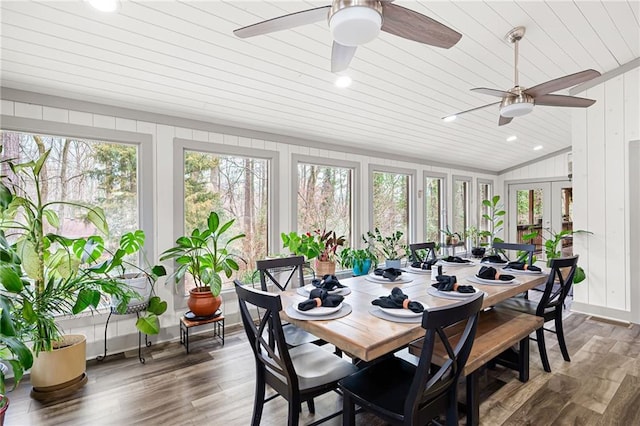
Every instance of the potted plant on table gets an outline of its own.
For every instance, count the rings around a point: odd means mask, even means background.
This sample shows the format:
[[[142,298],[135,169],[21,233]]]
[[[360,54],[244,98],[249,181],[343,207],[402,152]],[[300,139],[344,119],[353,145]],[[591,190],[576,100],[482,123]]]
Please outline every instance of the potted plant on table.
[[[405,257],[407,252],[407,248],[402,242],[403,232],[397,231],[387,236],[382,235],[380,230],[376,227],[373,232],[369,231],[363,237],[364,242],[369,246],[374,248],[385,258],[385,268],[401,268],[401,259]]]
[[[465,233],[468,237],[472,245],[471,252],[474,257],[479,258],[483,257],[487,249],[481,246],[482,242],[482,239],[484,235],[483,231],[481,231],[475,226],[470,226]]]
[[[46,200],[43,195],[41,173],[49,155],[49,149],[36,160],[18,164],[11,160],[3,160],[13,173],[12,180],[4,176],[0,186],[0,224],[1,240],[5,253],[9,250],[15,255],[3,257],[2,271],[5,294],[11,301],[13,314],[20,320],[20,336],[26,341],[32,342],[35,358],[29,379],[33,387],[31,395],[37,399],[47,399],[53,395],[62,396],[73,392],[86,383],[86,337],[81,335],[63,335],[56,321],[58,317],[82,312],[88,309],[96,309],[104,296],[115,296],[123,300],[119,310],[124,311],[130,298],[137,295],[124,284],[112,278],[95,276],[89,269],[93,260],[99,258],[102,252],[101,237],[96,235],[86,238],[70,238],[54,233],[46,233],[47,228],[59,229],[60,220],[54,209],[56,205],[72,206],[86,213],[85,219],[106,236],[109,232],[102,209],[66,201]]]
[[[343,268],[352,268],[354,276],[367,275],[372,266],[376,266],[377,262],[377,259],[374,252],[370,248],[358,249],[353,249],[346,247],[340,253],[340,263]]]
[[[315,264],[315,270],[318,276],[323,276],[329,274],[335,274],[335,264],[338,257],[338,248],[343,246],[345,242],[345,237],[337,235],[335,231],[315,230],[313,233],[309,232],[301,234],[294,232],[280,234],[283,242],[283,248],[288,248],[291,253],[295,255],[303,255],[308,260],[316,259]]]
[[[222,301],[220,295],[223,283],[221,273],[230,279],[233,273],[239,270],[239,265],[236,260],[244,261],[241,257],[231,252],[229,246],[232,242],[245,237],[244,233],[226,236],[235,220],[233,219],[221,224],[219,213],[211,212],[208,217],[206,227],[202,229],[195,228],[190,234],[179,237],[176,241],[175,246],[164,251],[160,257],[160,261],[174,260],[176,264],[175,270],[171,275],[176,284],[180,283],[187,273],[194,281],[195,287],[189,290],[190,295],[187,304],[193,315],[197,317],[213,317],[220,306]]]
[[[503,242],[503,239],[496,236],[503,230],[504,220],[506,213],[500,200],[501,198],[498,194],[489,199],[482,200],[482,205],[486,207],[488,212],[483,214],[482,218],[486,220],[488,224],[488,230],[480,231],[480,236],[487,239],[488,243],[481,243],[486,245],[490,245],[490,253],[494,255],[498,255],[497,251],[493,247],[493,242]]]

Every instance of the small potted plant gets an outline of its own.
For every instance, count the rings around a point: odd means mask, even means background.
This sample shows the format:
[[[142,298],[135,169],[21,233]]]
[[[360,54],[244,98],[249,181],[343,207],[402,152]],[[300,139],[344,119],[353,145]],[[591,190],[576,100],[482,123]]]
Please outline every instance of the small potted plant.
[[[401,241],[403,234],[401,231],[397,231],[388,236],[381,235],[380,229],[376,227],[373,232],[369,231],[363,237],[364,242],[369,246],[375,248],[385,260],[385,268],[401,268],[401,259],[406,256],[407,250],[405,245]]]
[[[474,257],[479,258],[483,257],[486,251],[486,249],[480,245],[482,245],[482,240],[484,235],[483,231],[481,231],[475,226],[470,226],[465,233],[468,237],[472,245],[471,252]]]
[[[444,228],[446,229],[441,229],[440,232],[444,235],[445,239],[444,241],[444,245],[450,246],[458,244],[459,241],[462,240],[462,236],[459,233],[451,231],[448,225]]]
[[[316,272],[320,277],[329,274],[335,274],[335,263],[337,259],[337,249],[345,244],[345,236],[338,236],[335,231],[317,230],[301,234],[294,232],[287,233],[282,233],[283,248],[288,248],[291,253],[295,255],[303,255],[309,261],[315,258],[315,268]]]
[[[236,260],[244,261],[241,257],[230,252],[229,244],[246,236],[242,233],[230,236],[226,235],[235,221],[234,219],[221,224],[219,213],[211,212],[207,220],[207,226],[203,229],[194,229],[190,234],[179,237],[176,241],[175,246],[164,251],[160,257],[160,261],[173,260],[177,263],[175,269],[170,276],[176,283],[180,283],[187,273],[193,278],[196,287],[189,291],[190,295],[187,304],[193,315],[197,317],[213,317],[223,301],[220,296],[222,286],[222,272],[228,278],[232,277],[233,271],[239,271],[239,266]]]
[[[346,247],[340,253],[340,263],[343,268],[353,268],[353,276],[367,275],[373,264],[374,267],[377,263],[377,259],[374,252],[370,248],[358,249],[353,249]]]

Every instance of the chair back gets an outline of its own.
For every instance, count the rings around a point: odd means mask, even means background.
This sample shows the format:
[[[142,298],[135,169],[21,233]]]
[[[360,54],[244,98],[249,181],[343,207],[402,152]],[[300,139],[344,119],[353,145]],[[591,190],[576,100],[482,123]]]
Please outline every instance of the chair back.
[[[536,315],[543,316],[545,310],[552,308],[561,309],[573,283],[579,256],[577,255],[571,257],[551,259],[550,265],[551,269],[545,287],[544,291],[537,308]]]
[[[439,412],[442,406],[446,406],[450,398],[455,398],[457,383],[460,376],[469,357],[475,336],[478,322],[478,314],[482,306],[484,293],[479,291],[476,296],[462,302],[453,305],[428,309],[423,313],[422,326],[426,331],[418,366],[406,400],[404,409],[405,419],[412,418],[411,424],[425,424]],[[449,358],[438,370],[434,372],[431,364],[436,338],[440,339],[447,352]],[[444,330],[446,327],[462,321],[466,321],[465,329],[455,347],[451,343]]]
[[[256,261],[256,268],[259,272],[262,291],[268,291],[270,283],[284,292],[291,283],[291,287],[299,287],[304,286],[304,273],[303,268],[305,263],[304,256],[291,256],[291,257],[261,260]],[[277,272],[283,272],[285,280],[279,279],[273,275]]]
[[[496,249],[503,253],[507,260],[510,260],[508,256],[504,252],[505,250],[520,251],[527,252],[527,264],[532,266],[533,262],[533,255],[536,249],[535,244],[514,243],[494,242],[492,246]]]
[[[424,263],[432,259],[436,259],[436,251],[435,253],[436,243],[434,242],[424,242],[422,243],[417,243],[409,244],[410,258],[411,262],[417,262]],[[426,250],[426,254],[423,256],[419,255],[421,250]]]
[[[282,307],[280,295],[259,290],[243,285],[239,280],[234,280],[235,288],[238,299],[241,318],[248,339],[253,351],[258,375],[263,375],[266,382],[282,395],[287,395],[293,390],[298,389],[298,379],[289,354],[279,313]],[[259,308],[258,312],[262,311],[256,323],[252,317],[248,304]]]

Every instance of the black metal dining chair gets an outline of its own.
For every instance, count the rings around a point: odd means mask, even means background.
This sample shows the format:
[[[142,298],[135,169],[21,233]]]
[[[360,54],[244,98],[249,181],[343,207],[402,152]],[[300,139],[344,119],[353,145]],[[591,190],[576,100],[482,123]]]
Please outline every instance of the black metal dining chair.
[[[418,262],[423,263],[429,260],[436,259],[437,257],[435,250],[436,248],[436,242],[424,242],[422,243],[413,243],[409,245],[410,258],[412,262]],[[426,253],[423,256],[422,253]]]
[[[267,292],[274,289],[277,291],[284,291],[290,288],[304,287],[304,271],[305,261],[303,256],[290,256],[292,257],[261,260],[256,261],[256,269],[259,271],[261,290]],[[324,341],[292,324],[284,323],[285,340],[289,346],[298,346],[307,343],[324,343]],[[283,274],[283,279],[277,274]]]
[[[235,290],[238,297],[240,316],[255,358],[256,377],[254,407],[251,425],[258,426],[261,420],[264,404],[278,396],[284,397],[288,402],[288,426],[298,425],[301,404],[305,401],[309,403],[309,411],[314,414],[313,398],[336,389],[339,380],[357,371],[353,364],[315,345],[309,343],[291,348],[287,345],[279,313],[282,309],[282,305],[280,295],[266,292],[242,285],[240,281],[234,280]],[[250,305],[260,308],[261,315],[255,320],[250,313]],[[266,384],[278,393],[265,399]],[[317,424],[341,414],[338,412],[312,423]]]
[[[565,361],[570,362],[570,358],[564,337],[563,322],[563,312],[565,299],[571,288],[577,267],[578,255],[572,257],[551,259],[549,275],[541,298],[539,302],[521,298],[511,298],[497,305],[503,307],[522,312],[533,314],[543,318],[545,323],[552,320],[555,322],[555,330],[542,327],[536,331],[536,338],[544,370],[551,373],[551,370],[546,350],[544,331],[556,333],[559,346]]]
[[[355,425],[355,405],[360,406],[365,411],[372,412],[389,423],[403,425],[426,425],[432,420],[444,414],[448,425],[458,425],[457,390],[457,383],[469,356],[475,335],[478,321],[478,313],[481,309],[484,293],[480,292],[469,299],[453,305],[424,310],[422,318],[422,327],[426,329],[422,350],[417,366],[399,357],[391,356],[369,366],[340,381],[339,386],[343,393],[343,425]],[[437,371],[431,362],[437,337],[441,341],[450,357]],[[450,342],[443,329],[448,326],[461,321],[466,321],[464,332],[455,347]]]

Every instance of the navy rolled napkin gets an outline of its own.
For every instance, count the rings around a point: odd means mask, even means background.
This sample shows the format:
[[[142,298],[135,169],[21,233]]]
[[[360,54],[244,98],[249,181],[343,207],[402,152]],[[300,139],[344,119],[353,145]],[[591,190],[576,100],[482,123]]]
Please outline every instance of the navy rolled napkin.
[[[444,261],[450,263],[471,263],[471,261],[466,259],[464,259],[458,256],[448,256],[448,257],[441,259]]]
[[[326,274],[328,275],[324,275],[322,279],[312,279],[312,285],[318,288],[326,290],[331,291],[337,288],[344,288],[345,286],[341,284],[335,275]]]
[[[495,268],[488,266],[482,266],[478,272],[477,277],[490,280],[510,281],[516,278],[515,276],[507,274],[500,274]]]
[[[436,277],[438,282],[431,285],[439,291],[456,291],[462,293],[475,293],[475,288],[470,285],[459,285],[457,282],[457,276],[440,275]]]
[[[381,268],[377,268],[373,271],[375,275],[381,276],[391,281],[395,281],[402,274],[402,270],[395,268],[387,268],[383,269]]]
[[[481,263],[507,263],[507,261],[503,259],[498,255],[488,255],[490,256],[486,256],[481,259]]]
[[[510,262],[504,267],[507,268],[517,270],[528,271],[541,272],[540,268],[534,265],[528,265],[527,263],[523,262]]]
[[[327,307],[335,307],[344,301],[344,297],[340,295],[329,294],[326,290],[318,288],[311,290],[310,294],[309,299],[299,303],[297,308],[302,311],[307,311],[320,306]]]
[[[431,270],[433,265],[437,262],[437,259],[429,259],[429,260],[422,262],[413,262],[411,263],[411,267],[419,269],[427,270]]]
[[[400,309],[408,309],[416,313],[420,313],[424,311],[424,306],[419,302],[410,300],[398,287],[394,287],[389,296],[381,296],[371,302],[374,305],[385,308]]]

